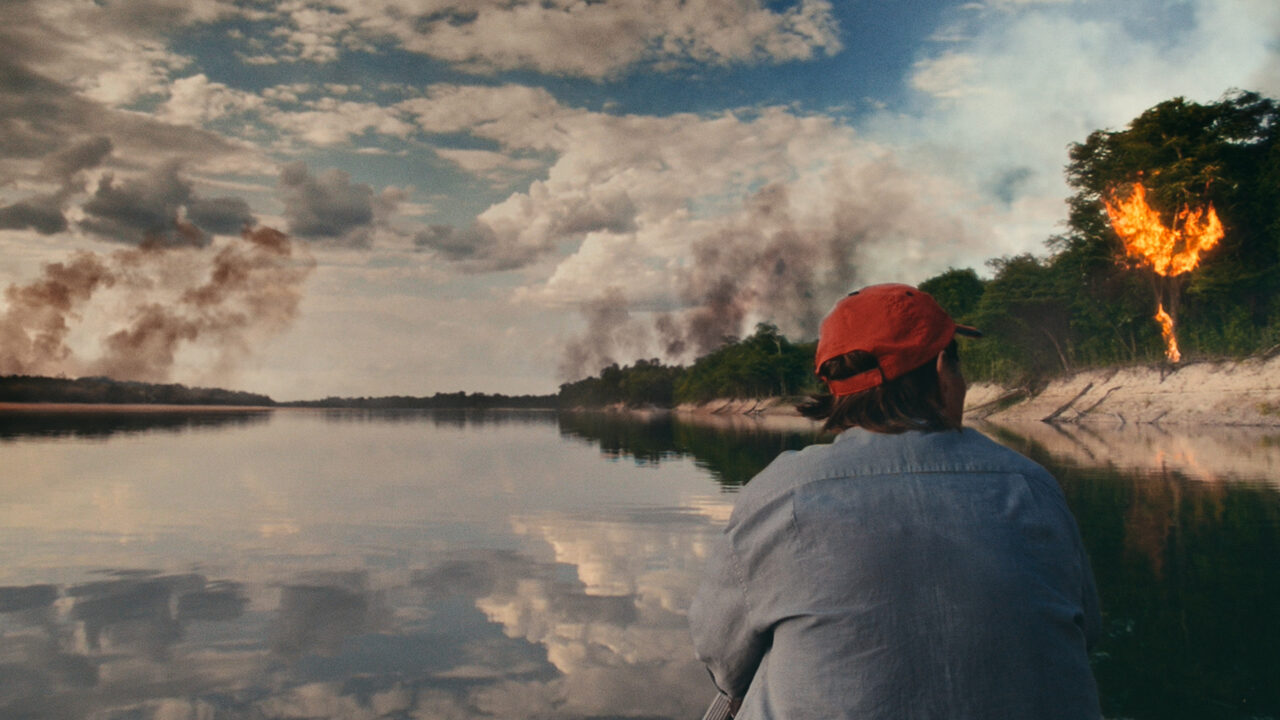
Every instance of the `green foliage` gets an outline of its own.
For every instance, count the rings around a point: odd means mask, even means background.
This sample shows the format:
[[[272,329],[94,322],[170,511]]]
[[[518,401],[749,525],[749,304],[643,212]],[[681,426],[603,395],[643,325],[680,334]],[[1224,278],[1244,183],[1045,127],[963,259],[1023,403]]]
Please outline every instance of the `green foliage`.
[[[638,361],[633,365],[620,367],[615,363],[603,369],[598,377],[590,377],[571,383],[562,384],[558,395],[560,407],[595,407],[614,404],[620,404],[633,407],[651,405],[669,408],[673,401],[675,385],[685,370],[680,366],[666,366],[656,359]]]
[[[454,392],[450,393],[437,393],[432,396],[327,397],[319,400],[296,401],[279,404],[287,407],[342,408],[377,410],[472,410],[505,409],[554,409],[557,405],[557,397],[553,395],[528,395],[510,396],[499,394]]]
[[[752,336],[739,341],[732,341],[696,361],[692,367],[662,365],[658,360],[641,360],[630,366],[611,365],[601,370],[600,375],[561,385],[559,399],[561,407],[595,407],[617,404],[634,407],[651,405],[665,407],[684,402],[702,402],[718,398],[755,398],[804,394],[816,390],[812,367],[814,343],[795,344],[782,335],[776,326],[760,323]]]
[[[918,288],[930,294],[950,315],[960,323],[967,324],[972,320],[985,291],[986,284],[971,268],[959,269],[951,268],[944,272],[919,284]]]
[[[780,334],[776,326],[760,323],[753,335],[739,342],[727,344],[698,360],[682,376],[676,386],[675,395],[677,402],[703,402],[717,398],[757,398],[801,394],[814,389],[813,368],[814,345],[794,344]]]
[[[32,376],[2,376],[0,380],[0,401],[24,403],[133,404],[271,406],[277,404],[266,395],[212,388],[193,388],[178,384],[156,384],[114,380],[104,377],[92,377],[73,379]]]

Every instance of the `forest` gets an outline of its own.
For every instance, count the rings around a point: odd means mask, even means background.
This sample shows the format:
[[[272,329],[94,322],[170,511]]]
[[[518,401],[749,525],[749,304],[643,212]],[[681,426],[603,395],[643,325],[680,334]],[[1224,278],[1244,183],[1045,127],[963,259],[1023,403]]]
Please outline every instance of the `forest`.
[[[557,407],[557,397],[553,395],[528,395],[510,396],[497,394],[455,392],[451,393],[437,393],[431,396],[331,397],[317,400],[283,402],[278,405],[286,407],[339,408],[370,409],[431,409],[454,410],[513,409],[552,409]]]
[[[1045,253],[990,258],[983,273],[971,268],[951,268],[918,284],[960,321],[982,329],[984,339],[962,342],[961,351],[968,379],[1033,386],[1055,375],[1092,367],[1185,362],[1208,358],[1235,358],[1270,352],[1280,344],[1280,105],[1254,92],[1231,91],[1216,102],[1201,104],[1174,97],[1145,111],[1120,130],[1099,130],[1069,147],[1065,175],[1072,193],[1064,233],[1045,239]],[[818,391],[811,365],[814,343],[788,340],[774,326],[762,324],[746,339],[734,339],[687,367],[643,359],[627,366],[609,365],[598,375],[560,386],[561,406],[617,404],[666,406],[721,397],[793,396]],[[1132,206],[1145,210],[1141,226],[1122,212]]]
[[[27,403],[139,404],[256,406],[261,407],[276,405],[267,395],[213,388],[194,388],[179,384],[157,384],[115,380],[105,377],[88,377],[76,379],[13,375],[0,377],[0,402]]]
[[[26,403],[122,404],[207,405],[230,406],[383,409],[551,409],[557,407],[557,395],[526,395],[514,396],[480,393],[437,393],[433,396],[329,397],[318,400],[278,402],[266,395],[215,388],[194,388],[179,384],[161,384],[114,380],[106,377],[89,377],[74,379],[16,375],[0,377],[0,402]]]

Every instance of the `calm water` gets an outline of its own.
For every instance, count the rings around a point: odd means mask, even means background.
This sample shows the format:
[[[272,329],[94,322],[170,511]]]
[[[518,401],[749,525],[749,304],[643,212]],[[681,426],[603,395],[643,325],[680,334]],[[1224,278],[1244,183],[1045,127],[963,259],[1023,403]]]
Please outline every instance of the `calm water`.
[[[278,411],[271,413],[155,414],[0,413],[0,717],[192,720],[227,718],[699,718],[711,686],[691,654],[684,617],[709,542],[727,518],[737,488],[779,452],[815,441],[808,425],[765,426],[748,420],[707,425],[532,413],[459,414]],[[1112,718],[1260,718],[1280,715],[1280,433],[1235,430],[1179,435],[1157,431],[1067,432],[1041,426],[985,431],[1043,462],[1059,477],[1082,527],[1099,580],[1109,634],[1094,659],[1107,713]]]

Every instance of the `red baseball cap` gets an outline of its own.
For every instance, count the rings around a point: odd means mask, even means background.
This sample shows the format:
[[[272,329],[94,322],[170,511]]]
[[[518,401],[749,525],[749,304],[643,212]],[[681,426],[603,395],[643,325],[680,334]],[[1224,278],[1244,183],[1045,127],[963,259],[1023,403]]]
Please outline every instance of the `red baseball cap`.
[[[835,396],[844,396],[863,391],[903,375],[935,359],[958,333],[966,336],[982,337],[976,328],[957,324],[929,294],[905,284],[879,284],[855,291],[839,301],[822,323],[815,360],[816,369],[832,358],[857,350],[869,352],[878,360],[878,367],[845,379],[826,381]]]

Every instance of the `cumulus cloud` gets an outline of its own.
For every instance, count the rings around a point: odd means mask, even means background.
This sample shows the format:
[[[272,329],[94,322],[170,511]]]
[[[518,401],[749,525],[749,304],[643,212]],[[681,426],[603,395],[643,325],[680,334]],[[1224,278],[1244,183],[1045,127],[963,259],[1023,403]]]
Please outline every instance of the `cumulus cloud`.
[[[324,98],[307,103],[306,110],[290,111],[275,109],[264,112],[264,120],[306,143],[319,146],[330,146],[343,144],[367,132],[404,138],[414,130],[413,125],[401,118],[398,109],[375,104],[340,100],[333,98]]]
[[[345,13],[336,12],[318,3],[293,3],[286,11],[287,24],[275,29],[271,35],[282,39],[285,46],[284,59],[314,62],[328,62],[336,60],[340,53],[340,39],[350,28],[350,22]]]
[[[213,234],[235,234],[256,221],[247,201],[238,197],[202,197],[196,194],[191,183],[180,174],[180,162],[169,161],[144,174],[121,179],[109,172],[100,176],[94,190],[80,207],[78,227],[104,239],[129,243],[204,243]],[[71,228],[65,213],[85,188],[83,171],[99,166],[111,155],[114,145],[108,136],[94,136],[71,144],[63,149],[50,151],[40,159],[39,168],[30,174],[29,181],[57,187],[52,192],[35,195],[0,208],[0,229],[29,229],[48,236]]]
[[[468,173],[486,180],[495,187],[509,186],[512,181],[542,168],[545,163],[537,158],[517,157],[502,153],[486,150],[462,149],[437,149],[436,154],[453,163]]]
[[[414,239],[415,246],[420,249],[433,251],[450,260],[465,261],[481,257],[481,262],[469,265],[479,271],[506,269],[520,266],[526,259],[521,257],[513,257],[503,258],[498,255],[496,234],[487,225],[478,222],[461,229],[446,225],[432,225],[418,232]]]
[[[141,114],[115,110],[87,98],[73,88],[36,72],[19,60],[0,51],[0,170],[8,178],[47,171],[65,173],[68,167],[86,168],[104,160],[109,152],[138,164],[145,164],[160,156],[192,163],[218,159],[225,162],[251,164],[253,160],[242,146],[216,134],[194,128],[176,126]],[[0,40],[5,38],[5,31],[0,27]]]
[[[15,42],[14,51],[24,46],[29,52],[14,53],[35,71],[74,88],[86,98],[111,107],[124,107],[147,95],[162,94],[170,75],[188,64],[189,59],[169,49],[165,35],[176,28],[237,13],[231,3],[205,1],[188,3],[153,0],[120,4],[82,3],[64,0],[18,1],[6,5],[6,16],[23,20],[12,24],[5,31]]]
[[[106,239],[124,243],[175,244],[202,244],[207,242],[211,233],[235,233],[254,223],[254,218],[246,201],[237,197],[201,198],[195,194],[192,184],[181,176],[179,165],[171,162],[160,167],[154,173],[118,181],[111,173],[102,176],[93,195],[81,206],[86,218],[79,223],[81,228]]]
[[[262,98],[252,93],[232,89],[221,83],[212,82],[203,73],[176,80],[168,85],[169,98],[158,109],[157,115],[164,120],[177,124],[196,125],[232,114],[258,108],[264,104]]]
[[[579,115],[581,111],[564,106],[548,91],[542,88],[511,84],[496,86],[436,84],[429,87],[423,96],[403,101],[395,107],[410,116],[424,132],[437,134],[463,132],[497,140],[508,146],[535,149],[565,149],[567,138],[555,129],[557,121]]]
[[[74,143],[64,149],[53,153],[45,157],[45,170],[48,176],[67,185],[72,183],[80,171],[95,167],[102,163],[112,151],[112,144],[110,138],[103,136],[96,136]]]
[[[285,207],[285,216],[291,233],[301,237],[356,247],[368,247],[375,224],[397,204],[398,194],[393,190],[376,195],[370,185],[352,182],[349,174],[339,169],[328,169],[314,176],[303,162],[297,162],[283,166],[279,178],[279,191]]]
[[[25,198],[6,198],[13,207],[3,210],[5,228],[29,227],[43,233],[58,232],[67,226],[56,217],[82,189],[80,171],[111,164],[129,168],[130,172],[175,161],[189,166],[222,164],[251,168],[257,161],[245,146],[201,129],[176,125],[144,114],[116,109],[122,99],[105,98],[92,90],[106,82],[103,73],[126,66],[132,51],[120,38],[129,38],[161,48],[159,39],[146,35],[148,28],[159,31],[147,18],[134,18],[140,26],[120,25],[120,14],[155,11],[160,17],[190,17],[185,9],[159,7],[160,3],[140,3],[125,9],[56,2],[34,3],[19,0],[5,5],[5,22],[0,28],[0,176],[6,183],[23,182],[7,189],[42,186],[42,190]],[[85,57],[91,50],[102,57]]]
[[[840,51],[839,29],[828,0],[797,0],[782,7],[757,0],[729,3],[712,0],[644,0],[622,3],[584,3],[571,0],[540,2],[495,0],[438,2],[424,8],[393,0],[364,1],[344,0],[322,4],[297,3],[284,7],[277,35],[285,39],[287,59],[326,62],[337,59],[344,48],[363,48],[371,41],[390,38],[406,50],[444,60],[476,73],[529,68],[538,72],[597,78],[615,76],[641,66],[663,69],[690,62],[718,65],[803,60]]]
[[[29,228],[46,235],[57,233],[66,230],[68,226],[61,203],[56,196],[39,196],[11,204],[0,208],[0,229],[24,229]]]

